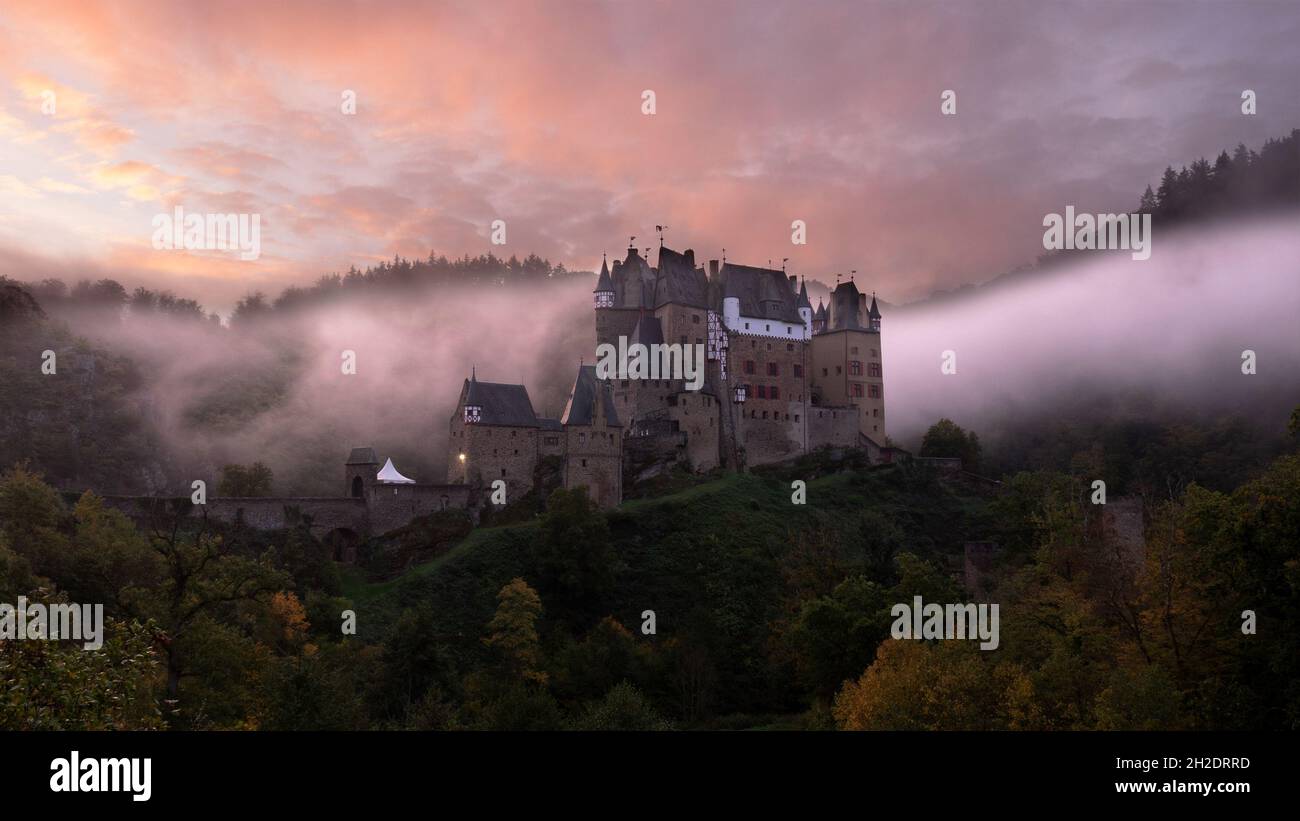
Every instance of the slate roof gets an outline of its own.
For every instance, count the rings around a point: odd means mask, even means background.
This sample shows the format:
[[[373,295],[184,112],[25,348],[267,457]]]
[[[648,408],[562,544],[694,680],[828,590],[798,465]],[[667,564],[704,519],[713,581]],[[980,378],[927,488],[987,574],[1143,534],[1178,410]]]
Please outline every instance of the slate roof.
[[[538,422],[541,429],[545,431],[563,431],[563,426],[560,420],[542,417],[538,417]]]
[[[695,267],[693,253],[688,250],[685,254],[660,246],[658,266],[656,277],[653,307],[658,307],[668,303],[684,305],[704,309],[708,308],[708,281],[703,271]]]
[[[369,447],[359,447],[352,449],[351,453],[346,463],[348,465],[362,465],[379,464],[373,448]]]
[[[873,293],[868,315],[869,319],[878,319],[882,317],[879,311],[875,295]]]
[[[806,282],[801,282],[800,289],[797,301],[796,307],[800,309],[807,308],[811,311],[811,305],[806,286]]]
[[[603,292],[612,292],[615,290],[608,266],[607,260],[602,258],[602,266],[596,287],[592,293]]]
[[[629,344],[639,343],[648,346],[654,344],[665,344],[661,321],[650,313],[642,313],[629,338]]]
[[[825,324],[827,317],[827,312],[823,302],[819,297],[819,304],[814,315],[814,320],[818,320]]]
[[[595,411],[597,391],[601,391],[604,397],[603,402],[606,424],[610,426],[621,427],[615,408],[612,392],[609,385],[601,383],[596,376],[595,365],[583,365],[579,369],[562,418],[563,425],[591,425]]]
[[[524,385],[483,382],[473,377],[463,383],[461,409],[466,405],[477,405],[481,407],[480,424],[520,427],[539,427],[539,423]]]
[[[785,273],[779,270],[739,265],[727,261],[719,272],[724,284],[724,298],[739,298],[740,314],[746,317],[779,321],[798,324],[802,321],[797,312],[797,296],[791,287]]]
[[[615,307],[623,308],[653,307],[655,280],[654,273],[645,259],[641,257],[635,248],[629,248],[626,259],[620,263],[616,261],[612,276],[615,293]]]
[[[848,329],[865,329],[859,318],[861,299],[860,293],[853,281],[839,283],[832,293],[832,305],[830,313],[831,326],[826,329],[830,331]]]

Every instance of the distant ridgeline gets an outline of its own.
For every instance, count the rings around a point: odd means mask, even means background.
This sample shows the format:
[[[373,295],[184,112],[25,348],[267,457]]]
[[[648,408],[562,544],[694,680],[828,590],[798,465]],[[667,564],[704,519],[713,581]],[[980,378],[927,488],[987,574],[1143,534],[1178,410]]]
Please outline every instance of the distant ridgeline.
[[[1240,143],[1230,152],[1223,150],[1212,163],[1203,157],[1176,171],[1171,166],[1166,168],[1156,188],[1148,185],[1140,196],[1136,214],[1152,214],[1152,224],[1161,229],[1215,219],[1300,207],[1300,129],[1294,129],[1287,137],[1267,140],[1257,152]],[[924,299],[896,307],[902,311],[932,306],[978,293],[982,289],[1004,287],[1038,276],[1045,269],[1091,251],[1061,250],[1040,254],[1037,262],[997,276],[981,285],[967,285],[945,291],[937,291]]]
[[[492,254],[452,259],[430,253],[427,259],[412,261],[398,257],[362,271],[353,266],[343,275],[335,273],[323,276],[309,287],[289,286],[273,301],[261,292],[250,293],[239,301],[230,319],[231,326],[269,314],[331,302],[351,296],[417,289],[473,286],[498,288],[510,285],[540,284],[594,277],[594,272],[566,270],[565,266],[531,254],[521,260],[513,255],[505,260]],[[130,293],[116,280],[80,281],[71,287],[56,278],[25,285],[40,304],[54,314],[89,312],[125,315],[160,315],[221,325],[220,316],[206,311],[198,301],[179,297],[170,292],[139,287]]]

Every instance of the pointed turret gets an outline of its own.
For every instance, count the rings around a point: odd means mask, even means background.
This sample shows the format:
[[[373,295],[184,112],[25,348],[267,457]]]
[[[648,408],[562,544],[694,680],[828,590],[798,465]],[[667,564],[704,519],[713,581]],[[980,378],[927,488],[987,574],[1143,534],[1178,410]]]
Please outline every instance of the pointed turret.
[[[804,339],[811,339],[814,332],[813,319],[813,312],[806,288],[806,281],[802,281],[800,287],[796,304],[798,314],[802,321],[804,328]]]
[[[597,309],[613,307],[615,296],[615,289],[606,258],[602,253],[602,266],[594,293],[594,307]]]
[[[875,294],[873,291],[871,303],[868,312],[869,327],[872,331],[880,331],[880,325],[881,315],[878,308]]]

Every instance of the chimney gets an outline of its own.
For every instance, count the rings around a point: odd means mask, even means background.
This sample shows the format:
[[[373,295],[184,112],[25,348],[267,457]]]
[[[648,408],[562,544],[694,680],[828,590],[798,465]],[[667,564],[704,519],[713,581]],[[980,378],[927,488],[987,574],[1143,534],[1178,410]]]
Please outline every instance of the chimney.
[[[683,255],[688,265],[692,268],[694,268],[694,258],[693,249],[687,249]]]
[[[709,275],[711,279],[717,278],[719,271],[719,261],[715,259],[709,260]]]
[[[867,316],[869,308],[866,294],[862,292],[859,296],[859,310],[858,314],[859,318],[859,322],[862,322]]]
[[[798,292],[797,279],[796,275],[790,275],[788,278],[790,286],[792,292],[796,293]]]

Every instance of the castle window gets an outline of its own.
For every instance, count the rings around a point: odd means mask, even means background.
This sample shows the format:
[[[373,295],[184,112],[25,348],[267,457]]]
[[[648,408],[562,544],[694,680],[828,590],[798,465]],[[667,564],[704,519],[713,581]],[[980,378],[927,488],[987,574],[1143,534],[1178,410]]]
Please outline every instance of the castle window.
[[[771,352],[772,348],[772,347],[771,343],[766,343],[766,350]]]
[[[779,399],[779,388],[774,385],[770,387],[770,399]]]
[[[517,431],[512,430],[511,433],[511,437],[513,438],[517,436]]]
[[[693,313],[692,318],[693,324],[700,324],[701,320],[699,315]]]
[[[765,330],[766,332],[770,332],[771,328],[770,324],[766,324],[768,325],[765,325]]]
[[[868,385],[868,396],[871,398],[881,398],[882,394],[882,388],[878,385]]]
[[[579,443],[585,445],[586,441],[586,436],[585,432],[581,432],[583,433],[579,433]]]
[[[515,449],[513,453],[514,456],[518,456],[519,454],[519,453],[518,449]]]
[[[587,468],[587,460],[585,459],[581,459],[581,466],[585,468],[586,466]]]
[[[849,363],[850,367],[850,375],[855,376],[862,376],[862,362],[854,360]]]
[[[501,476],[504,477],[506,476],[506,468],[501,468]]]
[[[768,420],[768,411],[763,411],[762,414],[762,419],[766,420],[767,418]]]
[[[748,375],[752,375],[756,372],[755,367],[755,362],[752,360],[746,360],[744,364],[743,372]]]
[[[877,408],[873,409],[873,417],[879,417],[879,410],[880,409]]]
[[[800,421],[800,416],[799,414],[795,414],[794,419],[795,423]]]
[[[868,363],[868,376],[879,378],[882,376],[882,367],[880,363],[872,362],[874,363]]]
[[[824,377],[828,376],[828,370],[825,368],[822,369],[823,375]]]
[[[803,378],[803,367],[797,364],[793,366],[793,374],[795,378]]]
[[[767,398],[767,390],[765,385],[759,385],[757,388],[757,394],[758,398]]]
[[[842,366],[837,365],[835,369],[838,377],[838,375],[842,375],[843,371],[843,370]]]
[[[767,375],[772,376],[779,376],[779,370],[778,363],[774,362],[768,362],[767,365]]]
[[[747,322],[745,324],[745,329],[748,330],[750,329],[750,324],[751,323]]]
[[[786,347],[787,351],[791,351],[791,353],[794,349],[794,347],[792,343],[788,343]]]
[[[863,384],[854,382],[850,384],[850,395],[854,397],[863,397]]]

